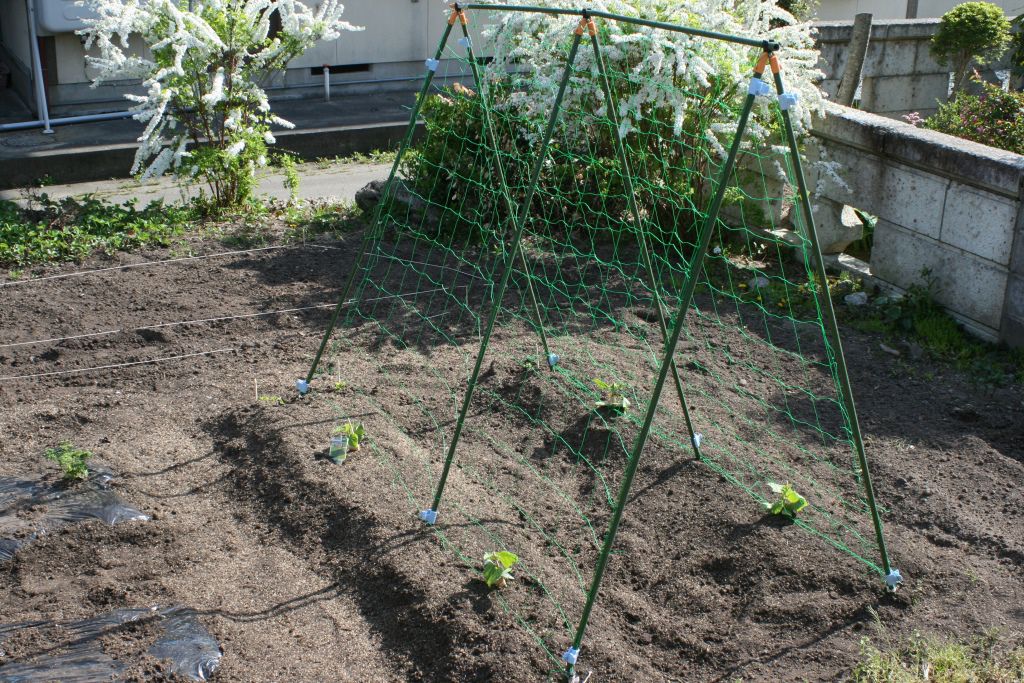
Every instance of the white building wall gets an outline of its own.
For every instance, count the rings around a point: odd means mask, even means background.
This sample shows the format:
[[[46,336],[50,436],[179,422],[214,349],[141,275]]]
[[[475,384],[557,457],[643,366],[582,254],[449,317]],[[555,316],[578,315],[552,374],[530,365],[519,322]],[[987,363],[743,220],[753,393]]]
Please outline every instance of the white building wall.
[[[28,26],[26,16],[26,8],[23,2],[8,0],[0,0],[0,40],[6,50],[9,59],[17,62],[11,66],[27,74],[30,70]]]
[[[858,13],[872,13],[876,19],[900,19],[907,18],[908,0],[821,0],[816,16],[822,20],[851,20]],[[917,0],[917,12],[915,18],[933,18],[940,17],[955,6],[961,4],[965,0]],[[1010,17],[1024,13],[1024,0],[988,0],[1003,8]]]

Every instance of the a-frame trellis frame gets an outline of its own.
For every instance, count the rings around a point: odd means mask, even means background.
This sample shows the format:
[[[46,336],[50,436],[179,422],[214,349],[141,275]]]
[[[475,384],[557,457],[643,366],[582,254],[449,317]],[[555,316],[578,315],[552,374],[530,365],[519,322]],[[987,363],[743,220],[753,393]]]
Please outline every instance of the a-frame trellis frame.
[[[559,117],[572,69],[585,34],[589,35],[611,124],[618,130],[617,109],[603,58],[595,17],[756,47],[762,50],[740,113],[735,135],[720,173],[713,198],[688,265],[673,328],[669,329],[635,198],[628,156],[621,138],[613,131],[616,155],[623,166],[628,207],[636,225],[643,263],[651,278],[659,324],[665,344],[658,375],[640,430],[633,444],[573,642],[563,655],[567,676],[572,680],[585,633],[639,462],[651,430],[657,407],[668,376],[671,372],[696,456],[700,457],[700,435],[694,431],[674,356],[721,208],[756,98],[768,94],[772,88],[762,77],[770,69],[780,107],[786,141],[797,186],[797,197],[804,222],[815,281],[813,292],[825,320],[826,345],[836,365],[842,404],[847,414],[886,583],[892,589],[901,582],[900,572],[890,564],[832,301],[828,293],[826,272],[789,110],[797,100],[795,94],[785,92],[778,52],[782,47],[775,41],[746,38],[588,9],[557,9],[527,6],[455,3],[434,57],[426,61],[427,71],[406,131],[357,257],[306,378],[296,383],[300,393],[307,393],[321,358],[371,245],[379,238],[383,206],[387,203],[402,159],[412,143],[418,117],[455,24],[460,23],[463,37],[458,43],[465,47],[478,93],[484,98],[485,90],[468,31],[467,9],[494,12],[527,12],[580,17],[558,89],[524,197],[517,210],[512,201],[498,149],[489,110],[485,102],[483,127],[495,152],[492,161],[505,207],[513,223],[514,234],[483,334],[473,370],[466,386],[464,399],[431,506],[419,514],[426,523],[434,524],[497,317],[517,259],[521,261],[540,339],[551,370],[559,360],[549,347],[521,244],[529,218],[529,210]]]

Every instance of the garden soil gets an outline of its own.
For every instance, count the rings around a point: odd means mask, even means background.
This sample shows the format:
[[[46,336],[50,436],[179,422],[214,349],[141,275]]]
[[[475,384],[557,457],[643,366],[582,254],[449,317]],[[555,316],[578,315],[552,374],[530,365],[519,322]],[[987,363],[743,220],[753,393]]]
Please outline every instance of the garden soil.
[[[409,459],[408,444],[366,415],[374,448],[387,450],[389,461],[360,450],[339,467],[324,457],[340,396],[321,390],[299,400],[292,385],[306,371],[330,312],[329,307],[19,346],[10,343],[332,303],[342,285],[358,234],[350,239],[0,286],[0,435],[0,477],[55,479],[54,467],[42,457],[46,449],[66,440],[95,453],[93,465],[110,469],[117,494],[153,519],[109,526],[95,519],[54,529],[22,547],[11,562],[0,565],[0,624],[39,620],[67,623],[120,609],[183,606],[193,609],[224,650],[214,681],[534,681],[552,677],[553,664],[505,605],[537,605],[528,576],[510,584],[499,599],[414,516],[414,507],[385,463]],[[767,519],[750,498],[686,453],[656,445],[646,451],[583,649],[581,667],[594,681],[834,681],[849,676],[864,636],[881,645],[915,633],[968,640],[994,628],[1010,639],[1024,630],[1024,399],[1021,386],[989,388],[900,346],[898,357],[882,348],[879,337],[843,328],[848,360],[892,554],[908,582],[893,595],[864,566],[794,526]],[[161,667],[137,659],[139,633],[129,630],[104,635],[103,651],[126,662],[131,680],[164,680]],[[26,632],[0,660],[25,662],[68,646],[60,625]],[[48,269],[25,278],[182,256],[180,247]],[[353,365],[348,379],[382,406],[402,401],[393,384]],[[497,388],[523,381],[518,360],[501,353],[501,336],[484,381]],[[469,417],[488,429],[521,434],[522,424],[481,401]],[[21,379],[10,377],[135,362],[222,349],[229,351],[150,364]],[[423,368],[385,345],[374,353],[396,355],[388,373],[411,385]],[[577,469],[557,464],[547,469],[561,486],[579,486]],[[492,458],[483,438],[466,438],[467,460]],[[194,255],[225,249],[217,243],[197,241],[188,246]],[[455,495],[481,496],[454,471]],[[444,356],[420,362],[455,363]],[[543,572],[544,555],[530,559]],[[541,624],[547,614],[527,614]]]

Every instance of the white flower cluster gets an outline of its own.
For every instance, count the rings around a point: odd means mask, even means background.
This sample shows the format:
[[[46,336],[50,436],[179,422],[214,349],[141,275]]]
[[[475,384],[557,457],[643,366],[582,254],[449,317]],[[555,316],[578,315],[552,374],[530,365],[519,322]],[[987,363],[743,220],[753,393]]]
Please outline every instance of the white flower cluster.
[[[95,71],[93,87],[107,81],[142,78],[145,95],[129,95],[136,120],[146,123],[132,173],[143,171],[143,177],[158,176],[169,170],[190,176],[210,171],[190,164],[190,147],[200,144],[220,150],[229,160],[252,148],[251,163],[265,163],[264,145],[273,142],[270,125],[291,125],[271,114],[267,95],[259,85],[271,71],[284,68],[288,62],[320,40],[336,40],[343,31],[362,30],[340,19],[345,7],[336,0],[325,0],[315,10],[296,0],[198,0],[188,3],[177,0],[86,0],[95,15],[82,31],[86,49],[95,51],[86,61]],[[280,20],[280,30],[272,35],[270,18],[276,13]]]
[[[618,89],[622,134],[627,133],[655,111],[669,112],[676,136],[693,120],[694,109],[706,105],[705,97],[723,83],[738,85],[744,95],[760,50],[740,44],[597,18],[605,62],[610,71],[628,75],[631,87]],[[748,38],[776,40],[781,46],[778,56],[782,64],[786,90],[799,94],[799,104],[790,110],[798,136],[808,130],[812,114],[823,112],[824,96],[817,84],[824,76],[817,67],[818,57],[811,23],[801,23],[771,0],[592,0],[586,4],[590,9],[669,23]],[[576,16],[556,16],[527,12],[500,12],[488,35],[496,49],[489,73],[493,80],[507,79],[508,70],[531,70],[531,87],[512,94],[509,104],[530,118],[541,120],[549,113],[566,62],[568,39],[580,19]],[[576,74],[567,93],[566,106],[604,115],[604,101],[594,55],[585,36],[575,63]],[[766,124],[773,115],[769,107],[775,96],[760,98],[750,124],[754,138],[766,132]],[[548,0],[547,7],[573,9],[580,7],[579,0]],[[714,125],[705,130],[689,132],[716,138]]]

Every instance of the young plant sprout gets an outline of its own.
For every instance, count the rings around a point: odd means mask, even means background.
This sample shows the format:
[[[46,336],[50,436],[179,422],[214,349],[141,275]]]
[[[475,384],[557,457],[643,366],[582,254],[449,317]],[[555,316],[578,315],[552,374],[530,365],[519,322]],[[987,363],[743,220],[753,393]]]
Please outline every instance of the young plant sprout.
[[[46,451],[46,458],[57,463],[62,472],[64,482],[71,483],[88,478],[89,471],[85,461],[93,455],[89,451],[75,447],[69,442],[65,442],[56,448],[51,448]]]
[[[608,408],[618,413],[626,412],[630,406],[630,402],[624,394],[628,388],[624,383],[618,382],[613,382],[609,383],[595,377],[592,381],[595,385],[602,393],[602,399],[595,401],[596,408]]]
[[[768,482],[768,486],[779,498],[773,503],[764,503],[769,512],[774,515],[783,515],[794,519],[800,511],[808,505],[806,499],[797,492],[791,485],[787,484],[780,485],[773,482]]]
[[[489,588],[504,588],[508,580],[515,579],[511,572],[511,568],[520,560],[516,554],[506,551],[488,552],[484,557],[484,580]]]
[[[365,435],[365,430],[362,422],[355,425],[349,422],[332,429],[332,437],[330,443],[329,458],[336,464],[342,464],[346,459],[349,453],[359,450]]]

